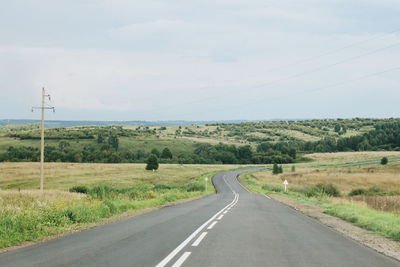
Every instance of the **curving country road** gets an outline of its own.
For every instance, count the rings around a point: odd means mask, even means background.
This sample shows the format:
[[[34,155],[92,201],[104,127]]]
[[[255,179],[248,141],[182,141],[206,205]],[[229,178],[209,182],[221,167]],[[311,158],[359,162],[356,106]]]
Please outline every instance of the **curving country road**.
[[[382,255],[347,238],[314,220],[284,205],[260,195],[250,193],[238,183],[236,176],[246,171],[242,170],[217,174],[212,180],[219,194],[209,196],[180,205],[163,208],[157,211],[122,221],[98,227],[58,239],[0,254],[0,266],[14,266],[18,267],[33,266],[155,266],[223,266],[308,266],[400,266],[400,262]]]

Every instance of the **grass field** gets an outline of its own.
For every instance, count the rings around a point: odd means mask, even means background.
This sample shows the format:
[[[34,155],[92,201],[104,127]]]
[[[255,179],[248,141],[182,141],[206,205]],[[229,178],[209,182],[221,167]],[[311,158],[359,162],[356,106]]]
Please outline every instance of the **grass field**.
[[[209,178],[209,190],[205,191],[204,176],[211,176],[219,171],[237,168],[237,165],[160,165],[158,172],[144,171],[145,164],[86,164],[52,163],[46,164],[46,177],[44,194],[37,190],[39,182],[39,163],[0,163],[0,248],[17,245],[27,241],[38,241],[55,234],[66,233],[78,229],[83,229],[96,224],[112,216],[127,212],[136,212],[176,201],[194,198],[213,193],[214,189]],[[83,193],[68,192],[68,188],[77,187]]]
[[[400,158],[400,151],[367,151],[363,152],[347,152],[325,153],[316,153],[303,155],[306,157],[316,161],[310,164],[306,164],[305,166],[314,166],[318,167],[318,165],[328,164],[332,165],[345,163],[362,162],[364,161],[379,160],[383,157],[392,158]]]
[[[125,187],[147,184],[177,184],[188,183],[204,174],[222,170],[237,168],[239,165],[190,165],[168,164],[161,164],[159,170],[155,172],[145,171],[145,164],[91,164],[69,163],[45,163],[46,180],[45,185],[45,189],[54,189],[67,190],[71,187],[77,185],[87,185],[89,186],[104,183],[114,186]],[[0,163],[0,189],[37,189],[39,182],[39,163]]]

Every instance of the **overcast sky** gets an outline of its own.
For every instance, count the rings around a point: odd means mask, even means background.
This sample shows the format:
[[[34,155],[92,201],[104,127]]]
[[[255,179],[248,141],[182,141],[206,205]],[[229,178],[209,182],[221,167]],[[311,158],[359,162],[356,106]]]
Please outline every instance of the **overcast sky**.
[[[0,118],[39,118],[39,113],[30,113],[30,106],[40,104],[40,87],[45,86],[53,97],[52,104],[58,109],[55,114],[49,113],[47,118],[57,120],[227,120],[234,119],[265,120],[275,118],[396,117],[400,117],[400,0],[287,0],[279,1],[257,0],[165,0],[161,1],[147,0],[14,0],[2,2],[0,12]]]

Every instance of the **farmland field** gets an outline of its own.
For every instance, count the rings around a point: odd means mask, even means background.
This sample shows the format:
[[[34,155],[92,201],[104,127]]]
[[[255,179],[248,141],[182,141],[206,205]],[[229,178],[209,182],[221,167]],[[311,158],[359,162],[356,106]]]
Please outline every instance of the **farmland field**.
[[[45,168],[46,178],[45,189],[53,189],[68,190],[71,186],[80,185],[92,186],[103,183],[119,187],[128,187],[137,185],[156,184],[181,184],[193,182],[193,180],[205,174],[217,171],[232,169],[237,168],[239,165],[190,165],[168,164],[161,164],[159,170],[155,172],[145,171],[145,164],[91,164],[69,163],[46,163]],[[0,189],[37,189],[39,182],[39,163],[0,163]]]

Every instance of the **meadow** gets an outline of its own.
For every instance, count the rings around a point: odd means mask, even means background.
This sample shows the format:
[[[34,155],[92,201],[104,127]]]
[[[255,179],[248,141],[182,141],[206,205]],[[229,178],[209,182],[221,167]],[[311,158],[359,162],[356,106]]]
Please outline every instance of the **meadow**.
[[[100,164],[78,163],[45,163],[45,170],[46,178],[45,185],[45,189],[69,190],[73,186],[80,185],[91,186],[103,183],[117,187],[126,187],[149,184],[180,184],[189,183],[201,176],[212,172],[236,168],[240,165],[191,165],[169,164],[161,164],[159,169],[155,172],[145,171],[145,164]],[[38,163],[21,162],[19,163],[0,163],[0,189],[38,189],[40,164]]]
[[[158,171],[145,171],[145,164],[97,164],[47,163],[45,170],[46,174],[45,189],[43,193],[37,190],[39,182],[39,163],[0,163],[0,249],[21,244],[30,241],[38,241],[54,235],[63,234],[93,226],[111,217],[122,214],[135,214],[144,210],[174,202],[196,198],[215,192],[209,178],[206,192],[204,177],[210,177],[217,172],[239,167],[235,165],[194,165],[162,164]]]

